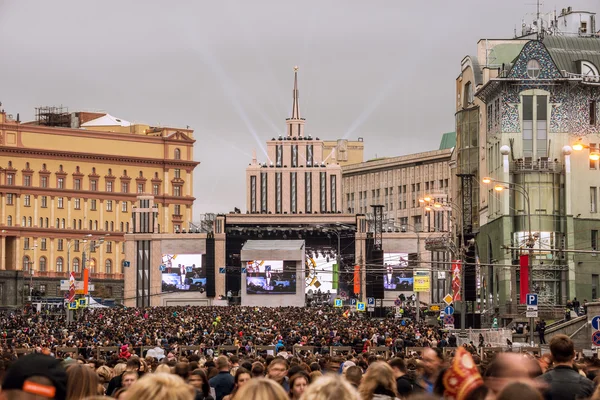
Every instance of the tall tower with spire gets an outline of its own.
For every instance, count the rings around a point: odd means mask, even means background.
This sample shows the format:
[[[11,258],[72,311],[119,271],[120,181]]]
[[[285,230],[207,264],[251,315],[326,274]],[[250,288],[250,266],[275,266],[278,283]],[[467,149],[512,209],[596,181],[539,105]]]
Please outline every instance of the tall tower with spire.
[[[291,118],[286,118],[287,136],[292,137],[300,137],[304,136],[304,129],[305,119],[300,116],[299,100],[298,79],[298,66],[294,66],[294,77],[293,100],[293,104]]]

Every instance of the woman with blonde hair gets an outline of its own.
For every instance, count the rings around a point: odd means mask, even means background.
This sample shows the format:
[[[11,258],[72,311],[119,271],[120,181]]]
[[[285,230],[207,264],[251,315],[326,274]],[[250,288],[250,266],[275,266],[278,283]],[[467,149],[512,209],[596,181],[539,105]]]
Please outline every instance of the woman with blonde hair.
[[[99,378],[93,369],[83,364],[72,364],[67,369],[67,400],[80,400],[90,396],[99,395]]]
[[[156,369],[155,373],[167,373],[167,374],[171,373],[171,368],[166,364],[160,364]]]
[[[186,384],[182,378],[174,374],[158,373],[153,374],[147,374],[136,382],[127,390],[126,397],[127,400],[141,400],[145,399],[162,400],[194,400],[196,394],[194,388],[190,385]]]
[[[332,374],[328,374],[319,378],[308,386],[302,395],[301,400],[360,400],[358,392],[344,379]]]
[[[254,378],[247,382],[246,382],[234,396],[232,400],[289,400],[285,390],[276,382],[272,380],[264,378]]]
[[[397,399],[397,388],[393,370],[387,363],[379,361],[369,365],[366,374],[365,374],[359,387],[359,391],[362,400],[384,400]]]

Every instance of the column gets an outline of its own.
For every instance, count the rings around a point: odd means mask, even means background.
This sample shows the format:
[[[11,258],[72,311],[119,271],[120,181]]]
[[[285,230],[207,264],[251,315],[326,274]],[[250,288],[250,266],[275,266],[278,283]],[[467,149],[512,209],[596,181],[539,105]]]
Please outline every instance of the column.
[[[98,229],[99,230],[104,230],[104,216],[105,202],[104,200],[100,200],[99,224]]]
[[[53,195],[51,198],[51,209],[50,224],[49,224],[51,228],[60,228],[57,226],[55,226],[55,198]]]
[[[120,201],[122,202],[116,201],[115,202],[115,206],[116,208],[114,209],[115,217],[115,231],[120,231],[120,216],[122,204],[119,203],[128,203],[125,201]]]
[[[191,218],[191,214],[192,208],[190,205],[186,205],[186,220],[188,223],[192,222]],[[189,229],[189,226],[188,227]]]
[[[16,217],[15,215],[16,220],[14,221],[14,225],[21,225],[21,206],[20,195],[16,194],[18,195],[15,195],[16,199],[15,200],[16,208],[15,206],[16,212]]]
[[[72,220],[71,215],[72,217],[71,208],[71,204],[72,200],[71,197],[68,197],[67,200],[67,221],[66,228],[76,229],[75,228],[77,227],[72,226]]]
[[[15,269],[23,271],[22,258],[21,237],[16,237],[15,240]]]
[[[6,214],[5,197],[3,193],[0,193],[0,203],[2,211],[0,212],[2,213],[1,216],[2,223],[6,225],[7,221],[6,220]],[[5,240],[4,236],[3,239],[4,240]],[[5,248],[4,245],[3,248]],[[13,223],[14,225],[14,220]],[[4,262],[4,257],[3,260]]]
[[[1,252],[0,261],[0,270],[6,270],[6,236],[2,235],[0,241],[0,248]],[[4,211],[4,206],[3,209]]]
[[[189,197],[190,195],[191,197],[191,183],[192,181],[190,172],[187,170],[185,170],[185,178],[186,176],[185,183],[185,196]]]
[[[84,202],[83,211],[83,227],[82,225],[83,230],[87,230],[89,226],[88,225],[88,218],[87,220],[88,214],[88,199],[84,199],[83,204]]]

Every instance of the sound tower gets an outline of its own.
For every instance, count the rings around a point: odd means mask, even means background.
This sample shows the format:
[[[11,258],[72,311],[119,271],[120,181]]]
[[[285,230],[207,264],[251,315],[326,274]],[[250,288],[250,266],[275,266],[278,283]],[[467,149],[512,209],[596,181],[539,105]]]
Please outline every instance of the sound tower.
[[[384,262],[383,264],[384,255],[383,250],[373,249],[370,252],[370,259],[367,259],[366,284],[366,296],[375,298],[376,299],[384,299]]]
[[[216,293],[215,284],[215,239],[210,234],[206,241],[206,251],[205,258],[203,266],[205,269],[207,279],[206,284],[206,293],[207,297],[215,297]]]
[[[477,300],[476,272],[476,267],[475,246],[468,246],[467,243],[475,236],[472,234],[465,234],[465,244],[466,248],[465,253],[465,265],[463,265],[464,271],[464,300],[468,302],[473,302]]]

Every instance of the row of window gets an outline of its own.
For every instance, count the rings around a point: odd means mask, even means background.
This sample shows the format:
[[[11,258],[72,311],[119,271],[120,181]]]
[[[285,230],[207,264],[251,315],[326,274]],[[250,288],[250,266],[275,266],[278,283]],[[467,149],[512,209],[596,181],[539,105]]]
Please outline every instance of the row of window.
[[[74,239],[69,246],[69,251],[72,249],[73,252],[79,252],[81,247],[81,240],[77,239]],[[63,251],[65,242],[69,243],[70,240],[60,239],[56,239],[57,247],[57,251]],[[88,247],[91,252],[96,252],[96,249],[99,248],[98,242],[93,239]],[[106,248],[105,249],[107,253],[112,253],[113,247],[113,241],[105,241],[104,243]],[[30,238],[25,237],[27,238],[23,238],[23,250],[31,250],[30,243]],[[47,238],[39,238],[40,246],[40,250],[47,250]],[[121,253],[125,253],[125,242],[121,242]]]
[[[16,195],[11,193],[6,193],[6,205],[14,205]],[[48,196],[40,196],[40,208],[48,208]],[[23,204],[26,208],[31,206],[31,195],[23,195]],[[73,198],[73,208],[76,210],[81,210],[81,198]],[[63,197],[57,197],[57,208],[61,209],[65,208],[65,202]],[[90,205],[90,211],[96,211],[98,199],[89,199]],[[106,211],[113,211],[113,200],[104,200],[106,209]],[[125,213],[128,212],[128,201],[121,201],[121,211]]]
[[[86,229],[82,219],[72,219],[72,226],[67,226],[65,218],[56,218],[54,228],[67,229],[76,229],[81,230]],[[22,217],[21,222],[21,227],[33,227],[33,217]],[[98,224],[98,220],[88,220],[88,230],[98,230],[102,227]],[[49,228],[49,218],[39,217],[39,225],[36,227],[43,228]],[[104,231],[115,231],[115,226],[114,221],[104,221]],[[129,232],[129,222],[120,222],[120,232]],[[7,216],[6,226],[13,226],[13,218],[11,214]]]
[[[29,256],[23,256],[23,267],[24,271],[30,271],[30,269],[36,271],[44,272],[48,271],[48,261],[45,256],[41,256],[38,260],[37,266],[33,264],[33,263]],[[67,272],[64,257],[57,257],[55,263],[55,272]],[[73,258],[69,267],[69,272],[81,272],[81,268],[82,266],[79,258]],[[104,273],[109,274],[114,273],[113,268],[113,261],[110,259],[106,259],[104,265]],[[92,258],[88,260],[89,264],[87,267],[91,273],[96,273],[96,260]],[[123,264],[121,267],[121,273],[124,273]]]

